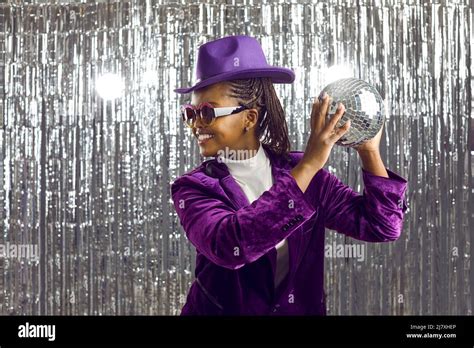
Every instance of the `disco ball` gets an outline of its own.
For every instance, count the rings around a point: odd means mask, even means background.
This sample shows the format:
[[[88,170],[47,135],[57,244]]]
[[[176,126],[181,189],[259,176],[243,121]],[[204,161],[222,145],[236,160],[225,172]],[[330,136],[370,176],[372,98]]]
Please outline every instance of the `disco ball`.
[[[363,80],[352,78],[344,78],[336,81],[326,86],[322,91],[319,98],[321,98],[325,91],[332,99],[327,115],[328,119],[336,113],[338,103],[344,104],[345,108],[345,112],[337,124],[338,128],[351,119],[351,125],[350,130],[335,143],[339,146],[352,147],[359,145],[372,138],[378,133],[384,122],[385,118],[385,112],[382,98],[378,92],[374,87]]]

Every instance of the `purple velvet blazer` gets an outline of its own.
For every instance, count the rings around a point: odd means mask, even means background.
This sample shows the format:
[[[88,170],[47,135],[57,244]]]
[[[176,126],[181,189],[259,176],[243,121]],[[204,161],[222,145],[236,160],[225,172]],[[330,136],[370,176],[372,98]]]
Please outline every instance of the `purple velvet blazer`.
[[[324,168],[317,172],[304,194],[289,172],[303,156],[303,151],[291,151],[288,158],[277,156],[267,151],[271,161],[274,184],[257,199],[250,203],[240,187],[229,172],[225,163],[220,163],[214,158],[203,162],[200,166],[176,179],[171,186],[172,199],[181,224],[189,240],[197,250],[195,277],[180,315],[326,315],[326,310],[323,283],[325,227],[359,240],[371,242],[388,242],[397,240],[401,234],[404,214],[407,208],[404,196],[408,181],[388,169],[389,178],[373,175],[363,169],[364,194],[357,193]],[[273,288],[276,263],[276,244],[287,237],[289,252],[289,274],[277,289]]]

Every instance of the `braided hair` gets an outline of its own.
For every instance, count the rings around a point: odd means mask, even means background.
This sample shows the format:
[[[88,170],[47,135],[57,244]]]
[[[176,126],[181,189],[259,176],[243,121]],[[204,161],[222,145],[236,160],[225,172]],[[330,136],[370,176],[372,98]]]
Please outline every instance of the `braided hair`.
[[[271,78],[266,77],[260,78],[240,79],[225,81],[229,88],[229,96],[237,99],[239,105],[258,109],[258,125],[256,128],[256,137],[264,144],[268,145],[271,151],[276,155],[282,155],[288,159],[290,148],[290,143],[288,135],[288,130],[284,112],[279,99],[276,94]],[[264,135],[263,139],[260,138]]]

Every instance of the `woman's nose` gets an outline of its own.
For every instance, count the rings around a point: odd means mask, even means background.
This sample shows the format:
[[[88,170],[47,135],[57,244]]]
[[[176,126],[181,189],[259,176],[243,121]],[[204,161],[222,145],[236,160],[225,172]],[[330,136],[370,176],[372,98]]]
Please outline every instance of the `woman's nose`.
[[[199,112],[196,116],[195,119],[194,125],[197,129],[197,127],[201,127],[200,128],[204,126],[202,119]]]

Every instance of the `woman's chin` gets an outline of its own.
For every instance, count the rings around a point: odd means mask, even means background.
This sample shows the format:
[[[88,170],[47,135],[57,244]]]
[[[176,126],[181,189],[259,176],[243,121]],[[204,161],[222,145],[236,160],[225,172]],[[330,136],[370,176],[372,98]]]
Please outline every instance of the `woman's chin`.
[[[200,152],[201,156],[206,157],[213,157],[218,152],[212,147],[204,145],[200,145]]]

